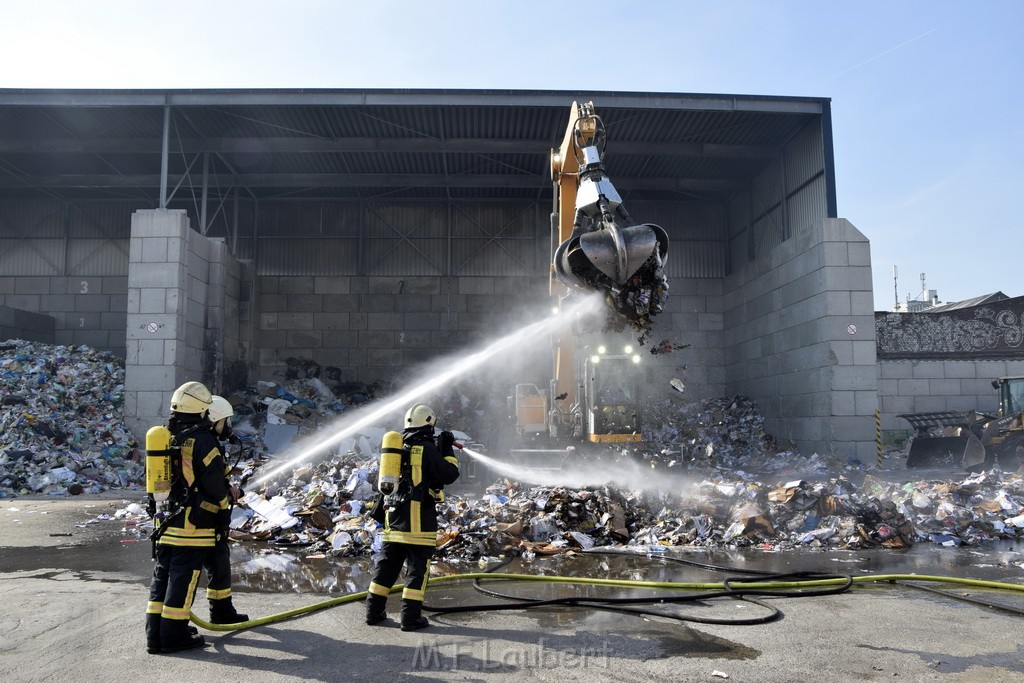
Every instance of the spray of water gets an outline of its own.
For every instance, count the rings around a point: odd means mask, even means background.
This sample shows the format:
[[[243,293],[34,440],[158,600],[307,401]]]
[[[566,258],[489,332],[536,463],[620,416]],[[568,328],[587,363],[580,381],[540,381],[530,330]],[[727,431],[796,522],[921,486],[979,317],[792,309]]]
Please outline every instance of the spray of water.
[[[464,446],[461,451],[496,474],[522,483],[547,486],[563,486],[569,488],[591,488],[610,485],[621,489],[647,491],[655,490],[670,493],[680,493],[693,484],[692,480],[681,475],[667,476],[633,461],[607,462],[573,462],[573,458],[578,456],[568,455],[559,469],[532,468],[501,461]]]
[[[445,387],[461,376],[469,373],[500,354],[512,352],[525,344],[566,324],[576,316],[595,310],[600,304],[599,297],[587,296],[564,308],[555,314],[507,334],[479,351],[467,355],[445,358],[439,366],[445,368],[382,401],[376,402],[367,408],[350,413],[331,428],[318,433],[315,442],[301,444],[296,455],[286,452],[282,463],[259,476],[251,483],[258,485],[322,452],[362,429],[376,424],[385,417],[405,408],[419,397],[435,392]]]

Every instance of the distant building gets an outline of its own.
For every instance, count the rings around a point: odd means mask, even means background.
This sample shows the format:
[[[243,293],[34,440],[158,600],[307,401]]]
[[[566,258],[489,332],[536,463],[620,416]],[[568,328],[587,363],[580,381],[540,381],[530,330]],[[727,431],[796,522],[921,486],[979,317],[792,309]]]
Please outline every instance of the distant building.
[[[909,424],[899,416],[903,414],[942,411],[967,411],[994,412],[997,408],[998,396],[990,382],[999,377],[1024,375],[1024,296],[1009,298],[1002,291],[962,301],[936,305],[920,310],[917,315],[883,311],[875,313],[880,421],[883,438],[906,437],[910,432]]]
[[[937,304],[923,309],[923,312],[932,313],[940,313],[990,304],[1007,300],[1009,297],[1000,291],[957,302],[951,302],[943,304]],[[930,291],[929,294],[934,294],[934,291]]]
[[[921,294],[926,294],[925,299],[910,299],[909,294],[906,301],[896,303],[893,310],[894,312],[903,313],[913,313],[922,312],[928,310],[941,304],[937,294],[937,290],[927,290]]]

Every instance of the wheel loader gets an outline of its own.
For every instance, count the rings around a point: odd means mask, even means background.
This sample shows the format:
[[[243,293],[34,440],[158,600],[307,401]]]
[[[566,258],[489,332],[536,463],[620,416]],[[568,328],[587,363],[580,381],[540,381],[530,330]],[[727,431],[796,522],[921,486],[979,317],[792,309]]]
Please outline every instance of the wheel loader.
[[[974,411],[943,411],[900,415],[914,430],[907,461],[907,468],[928,467],[961,467],[966,470],[977,471],[997,466],[1006,471],[1018,470],[1024,462],[1024,375],[995,379],[991,385],[999,392],[998,411],[995,415]]]

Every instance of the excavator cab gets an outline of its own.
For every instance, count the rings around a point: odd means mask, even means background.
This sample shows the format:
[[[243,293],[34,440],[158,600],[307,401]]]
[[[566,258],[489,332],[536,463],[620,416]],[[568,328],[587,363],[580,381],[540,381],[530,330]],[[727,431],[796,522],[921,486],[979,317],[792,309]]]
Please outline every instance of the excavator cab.
[[[637,365],[641,362],[641,355],[633,353],[631,346],[621,353],[609,353],[606,346],[600,346],[589,355],[584,364],[583,388],[584,394],[584,415],[587,439],[594,443],[638,442],[642,440],[641,429],[641,404],[642,376]]]

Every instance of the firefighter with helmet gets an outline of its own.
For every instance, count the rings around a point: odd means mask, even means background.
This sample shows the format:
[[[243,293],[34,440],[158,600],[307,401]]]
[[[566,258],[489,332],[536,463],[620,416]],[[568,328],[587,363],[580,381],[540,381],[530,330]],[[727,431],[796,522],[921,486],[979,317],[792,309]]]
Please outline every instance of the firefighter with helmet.
[[[216,624],[230,624],[248,621],[248,615],[238,613],[232,602],[229,537],[231,513],[230,506],[238,501],[242,494],[239,488],[231,485],[227,478],[230,473],[231,466],[225,462],[224,474],[230,497],[229,507],[220,511],[216,532],[216,544],[207,554],[204,564],[208,576],[207,595],[210,607],[210,622]],[[213,395],[208,417],[212,425],[211,432],[220,443],[222,452],[226,452],[225,443],[239,443],[232,431],[229,419],[235,414],[232,406],[224,397]]]
[[[170,511],[154,532],[156,562],[146,614],[147,651],[151,654],[175,652],[205,646],[205,640],[189,623],[191,606],[204,561],[216,544],[216,530],[221,511],[228,509],[228,490],[223,459],[208,418],[213,396],[206,386],[199,382],[191,381],[181,385],[172,394],[168,427],[171,443],[177,454],[169,497]]]
[[[454,437],[450,431],[443,431],[435,437],[436,415],[428,405],[415,404],[406,412],[403,433],[390,432],[385,435],[382,447],[381,493],[391,492],[383,498],[384,515],[383,549],[367,595],[366,624],[378,624],[387,618],[385,610],[387,598],[404,565],[406,572],[405,586],[402,594],[401,629],[406,632],[421,629],[430,624],[421,613],[429,564],[437,543],[436,501],[443,500],[443,487],[456,481],[459,476],[459,465],[453,449]],[[384,485],[384,456],[395,456],[395,482]]]

